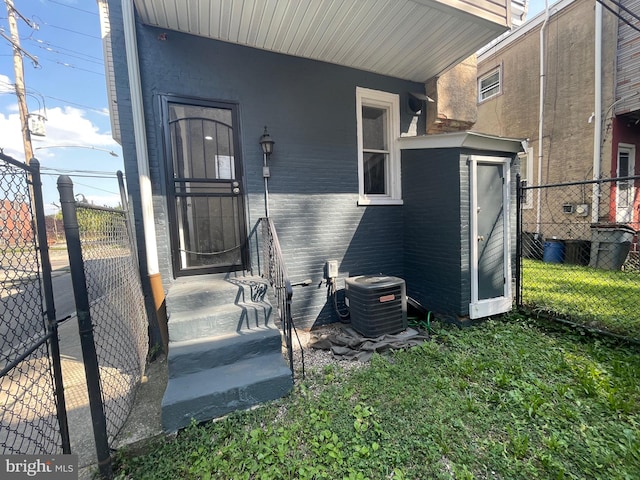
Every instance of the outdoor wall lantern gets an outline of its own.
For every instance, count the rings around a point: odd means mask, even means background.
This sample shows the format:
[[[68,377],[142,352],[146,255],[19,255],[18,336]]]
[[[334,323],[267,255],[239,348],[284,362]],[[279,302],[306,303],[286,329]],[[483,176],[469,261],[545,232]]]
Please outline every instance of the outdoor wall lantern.
[[[267,130],[267,126],[265,126],[263,135],[261,137],[259,142],[265,155],[271,155],[273,152],[273,147],[275,143],[270,136]]]
[[[269,205],[268,184],[268,180],[270,176],[269,166],[267,165],[267,161],[269,157],[273,152],[273,147],[275,143],[270,136],[267,130],[267,127],[265,126],[263,135],[261,137],[259,142],[261,146],[263,153],[263,176],[264,180],[265,200],[265,214],[268,219],[269,215]]]

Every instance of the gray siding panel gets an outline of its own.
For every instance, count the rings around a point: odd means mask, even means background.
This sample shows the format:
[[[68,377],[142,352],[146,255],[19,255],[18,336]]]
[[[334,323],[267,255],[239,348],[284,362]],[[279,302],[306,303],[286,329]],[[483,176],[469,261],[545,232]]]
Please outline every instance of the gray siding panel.
[[[640,33],[623,21],[619,21],[618,26],[617,73],[617,79],[616,98],[623,100],[616,104],[615,113],[619,114],[633,111],[640,110],[640,96],[634,94],[640,89]],[[626,0],[621,3],[629,10],[633,12],[640,12],[640,0]],[[623,17],[632,20],[626,12],[620,12]]]

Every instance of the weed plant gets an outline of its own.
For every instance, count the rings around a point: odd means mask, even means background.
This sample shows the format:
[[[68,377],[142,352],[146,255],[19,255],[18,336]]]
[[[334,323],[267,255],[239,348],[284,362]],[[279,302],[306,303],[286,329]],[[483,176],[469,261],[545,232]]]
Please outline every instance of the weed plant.
[[[343,370],[338,363],[313,372],[288,397],[251,411],[235,413],[219,421],[190,426],[173,439],[159,441],[149,447],[146,454],[135,456],[125,450],[117,454],[118,479],[419,479],[640,479],[640,354],[637,349],[550,326],[541,326],[521,317],[513,316],[464,329],[436,324],[433,340],[411,349],[386,356],[374,356],[370,364],[360,369]]]

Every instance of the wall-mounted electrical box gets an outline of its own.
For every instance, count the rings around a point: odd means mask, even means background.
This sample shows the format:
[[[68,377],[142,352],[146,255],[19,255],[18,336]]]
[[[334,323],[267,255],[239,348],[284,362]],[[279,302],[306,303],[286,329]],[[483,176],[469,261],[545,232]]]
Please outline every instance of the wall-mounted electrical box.
[[[325,278],[329,279],[332,278],[337,278],[338,276],[338,261],[336,260],[330,260],[326,262],[325,267]]]
[[[574,212],[574,205],[572,204],[566,203],[568,204],[563,204],[562,209],[563,207],[563,213],[568,214],[573,214]]]
[[[585,217],[589,215],[589,205],[587,204],[577,204],[575,210],[575,214],[578,216]]]

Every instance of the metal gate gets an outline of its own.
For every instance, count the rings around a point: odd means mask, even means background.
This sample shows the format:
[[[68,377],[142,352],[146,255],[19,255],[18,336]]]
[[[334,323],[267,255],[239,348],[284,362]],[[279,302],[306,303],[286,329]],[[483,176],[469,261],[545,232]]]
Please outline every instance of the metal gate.
[[[0,453],[5,454],[48,454],[71,453],[63,389],[57,325],[55,311],[41,187],[39,164],[35,159],[28,166],[0,152],[0,400]]]

